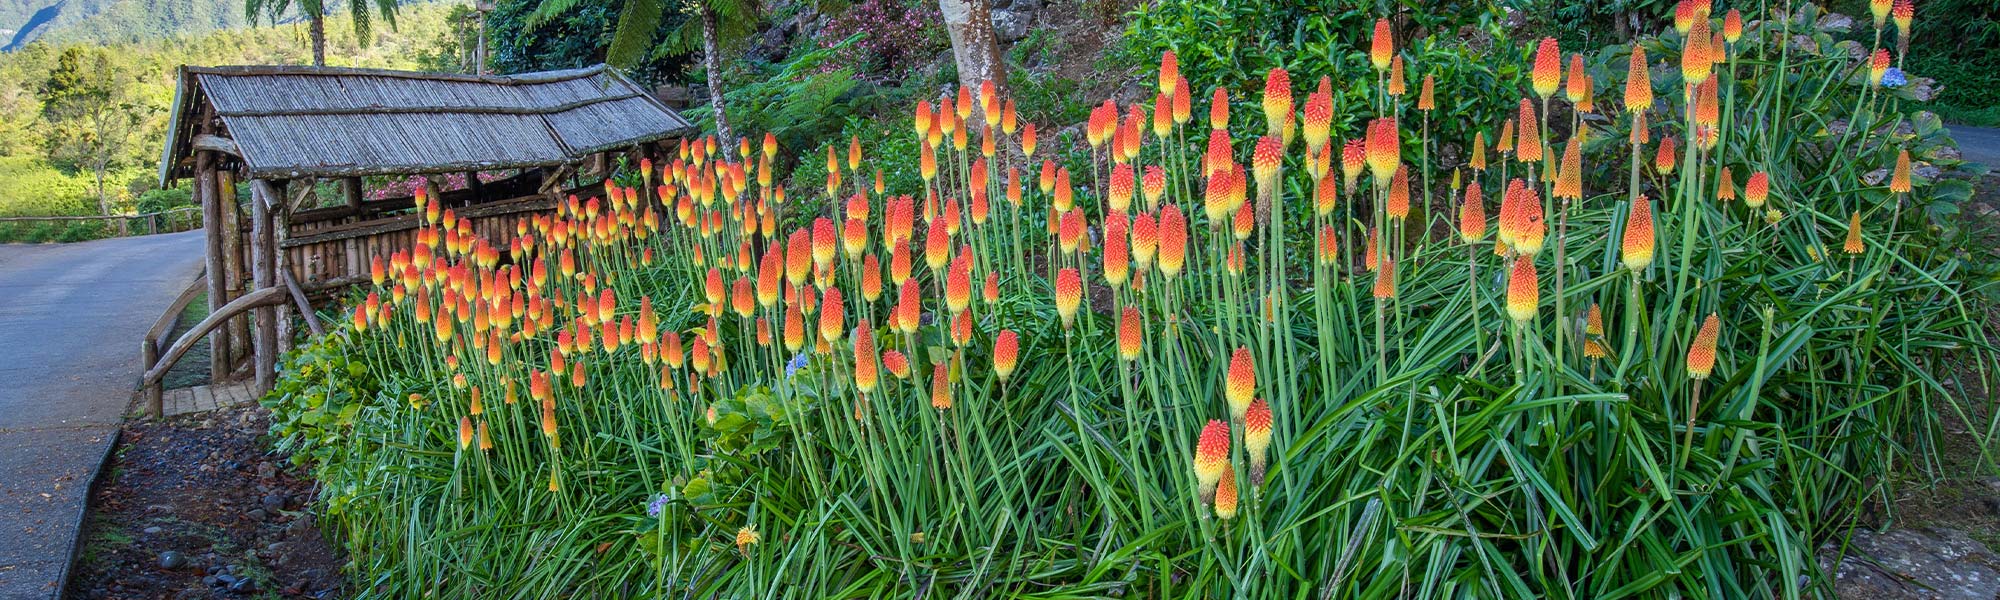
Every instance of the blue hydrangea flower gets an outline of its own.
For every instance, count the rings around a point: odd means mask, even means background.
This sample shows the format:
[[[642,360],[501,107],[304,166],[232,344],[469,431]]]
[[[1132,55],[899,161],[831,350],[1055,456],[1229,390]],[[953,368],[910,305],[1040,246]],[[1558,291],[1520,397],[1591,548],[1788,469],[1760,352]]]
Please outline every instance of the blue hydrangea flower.
[[[808,357],[805,353],[801,352],[790,359],[785,366],[785,376],[788,378],[792,377],[797,371],[805,367],[808,361]]]
[[[1883,75],[1882,82],[1883,87],[1890,88],[1898,88],[1908,84],[1907,74],[1899,68],[1893,66],[1886,69]]]
[[[647,504],[647,513],[649,517],[658,517],[663,511],[668,501],[668,496],[665,494],[657,494],[651,498]]]

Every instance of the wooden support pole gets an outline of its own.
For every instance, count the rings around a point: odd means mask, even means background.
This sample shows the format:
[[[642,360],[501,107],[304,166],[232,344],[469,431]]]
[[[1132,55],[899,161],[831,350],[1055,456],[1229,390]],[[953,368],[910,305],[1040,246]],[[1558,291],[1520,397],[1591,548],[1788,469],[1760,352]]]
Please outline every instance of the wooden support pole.
[[[470,190],[472,198],[467,204],[477,204],[485,201],[484,187],[484,183],[479,180],[478,175],[478,171],[472,170],[464,172],[467,182],[467,189]]]
[[[223,207],[217,187],[215,153],[210,151],[197,152],[195,171],[195,193],[203,211],[206,245],[205,267],[210,274],[225,273],[225,255],[233,250],[224,240],[233,236],[232,225],[223,218]],[[210,376],[212,381],[223,381],[228,379],[230,372],[231,343],[227,332],[218,332],[211,336]],[[229,302],[225,278],[210,276],[208,282],[207,306],[211,314]]]
[[[358,212],[362,208],[363,196],[363,187],[361,179],[357,177],[347,177],[341,179],[341,188],[348,207]]]
[[[284,201],[284,195],[267,180],[253,178],[252,219],[251,261],[253,286],[259,292],[274,288],[277,283],[275,272],[275,246],[273,234],[273,211],[275,206]],[[255,309],[254,362],[255,389],[259,397],[275,386],[275,365],[278,351],[277,312],[272,306],[260,305]]]
[[[232,301],[246,292],[244,282],[248,275],[244,262],[243,217],[237,199],[237,190],[233,172],[219,169],[215,176],[219,202],[221,206],[225,249],[223,257],[224,269],[220,272],[225,280],[222,302]],[[226,352],[221,354],[227,365],[226,370],[231,374],[253,345],[248,318],[239,318],[229,322],[222,328],[229,341]]]

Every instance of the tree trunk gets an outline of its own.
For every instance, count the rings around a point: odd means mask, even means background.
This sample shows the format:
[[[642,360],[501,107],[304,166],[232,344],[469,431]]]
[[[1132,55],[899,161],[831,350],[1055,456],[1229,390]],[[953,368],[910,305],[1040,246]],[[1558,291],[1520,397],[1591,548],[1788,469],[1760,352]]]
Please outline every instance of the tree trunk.
[[[713,109],[717,133],[724,148],[732,148],[728,144],[735,140],[727,121],[721,82],[722,77],[716,29],[716,14],[705,1],[701,5],[703,45],[703,61],[712,111]]]
[[[993,81],[997,92],[1004,95],[1007,86],[1004,64],[1001,60],[992,23],[991,9],[988,0],[939,0],[939,5],[949,36],[960,82],[966,89],[977,93],[984,82]]]
[[[309,17],[309,32],[313,61],[313,65],[322,67],[326,65],[325,59],[326,41],[323,15],[315,14]]]

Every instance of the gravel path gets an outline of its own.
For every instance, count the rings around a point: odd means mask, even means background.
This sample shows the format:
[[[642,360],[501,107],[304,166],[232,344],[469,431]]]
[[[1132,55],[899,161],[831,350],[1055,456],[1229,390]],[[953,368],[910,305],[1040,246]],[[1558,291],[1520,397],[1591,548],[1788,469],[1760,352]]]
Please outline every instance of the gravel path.
[[[0,600],[59,598],[75,545],[90,483],[116,436],[139,374],[139,343],[147,328],[201,269],[204,233],[197,231],[56,245],[0,245]]]

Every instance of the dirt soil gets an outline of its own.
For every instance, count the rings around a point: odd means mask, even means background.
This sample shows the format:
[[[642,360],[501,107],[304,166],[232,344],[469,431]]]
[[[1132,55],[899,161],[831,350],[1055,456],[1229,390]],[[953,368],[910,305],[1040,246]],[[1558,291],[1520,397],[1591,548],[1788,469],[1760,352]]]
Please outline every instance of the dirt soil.
[[[79,557],[70,584],[69,597],[93,599],[224,598],[335,598],[343,596],[340,558],[306,510],[314,495],[313,482],[291,469],[288,461],[265,450],[266,411],[251,405],[170,419],[163,423],[136,419],[127,423],[91,501]]]

